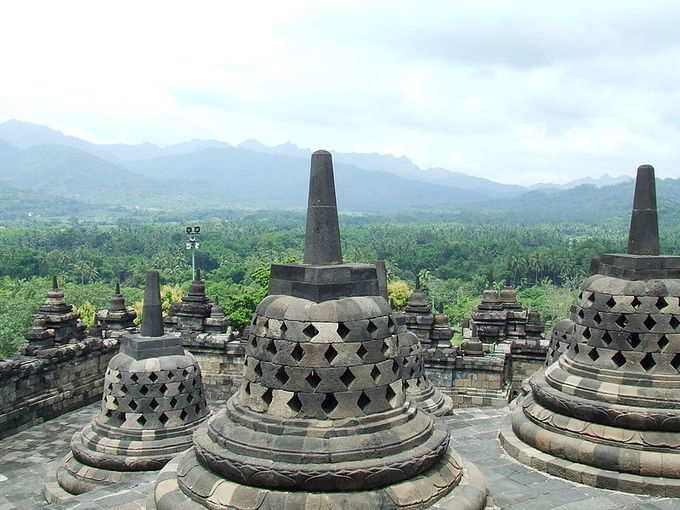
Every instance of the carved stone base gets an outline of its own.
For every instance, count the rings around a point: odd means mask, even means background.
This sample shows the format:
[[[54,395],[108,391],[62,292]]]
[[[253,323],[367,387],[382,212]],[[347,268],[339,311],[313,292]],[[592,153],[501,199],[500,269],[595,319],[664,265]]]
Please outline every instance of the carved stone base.
[[[221,478],[206,470],[198,461],[193,450],[189,450],[172,461],[161,471],[147,503],[147,510],[168,510],[181,508],[185,510],[204,510],[208,508],[215,510],[288,510],[316,508],[331,510],[351,509],[356,510],[412,510],[430,508],[466,510],[480,510],[485,508],[487,503],[487,488],[483,477],[479,471],[450,450],[436,466],[415,478],[375,490],[350,492],[326,492],[322,493],[277,491],[243,485]]]
[[[453,402],[450,396],[445,395],[431,384],[425,376],[421,378],[420,384],[415,380],[406,381],[409,386],[406,392],[407,398],[411,403],[420,409],[437,417],[447,416],[451,414],[453,410]]]

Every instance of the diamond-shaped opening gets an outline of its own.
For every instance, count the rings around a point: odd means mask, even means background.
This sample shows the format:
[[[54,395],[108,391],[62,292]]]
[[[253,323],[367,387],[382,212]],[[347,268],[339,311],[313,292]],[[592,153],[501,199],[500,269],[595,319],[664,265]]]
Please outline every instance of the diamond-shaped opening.
[[[349,334],[350,330],[344,323],[345,322],[339,322],[337,329],[337,332],[339,336],[343,339]]]
[[[676,354],[670,362],[671,366],[678,371],[680,371],[680,354]]]
[[[390,385],[387,385],[386,388],[386,400],[389,402],[393,401],[392,400],[396,395],[396,394]]]
[[[599,312],[593,316],[593,320],[598,324],[600,324],[602,321],[602,319],[599,313]]]
[[[612,308],[616,306],[616,299],[615,301],[614,297],[610,297],[610,298],[606,303],[606,305],[610,308]]]
[[[180,414],[180,419],[183,421],[185,421],[188,415],[188,413],[183,409]]]
[[[255,314],[253,314],[253,317],[251,323],[253,325],[255,325],[257,320],[257,315]]]
[[[653,318],[651,315],[648,315],[644,322],[645,327],[649,330],[652,330],[657,323]]]
[[[121,423],[124,423],[126,420],[126,413],[122,412],[121,411],[118,415],[118,417]]]
[[[640,364],[645,371],[649,371],[655,367],[656,363],[651,353],[648,353],[641,359]]]
[[[585,314],[584,313],[583,309],[579,309],[578,313],[577,314],[580,319],[584,319]]]
[[[662,335],[658,342],[657,342],[660,349],[661,350],[662,350],[670,343],[668,339],[665,335]]]
[[[257,341],[257,337],[253,336],[251,342],[250,342],[253,349],[256,349],[257,347],[258,342]]]
[[[168,379],[172,379],[174,377],[174,373],[172,371],[168,371],[167,375]]]
[[[306,381],[315,389],[320,385],[321,379],[314,369],[312,370],[310,374],[306,377]]]
[[[286,333],[288,328],[285,322],[282,322],[280,326],[280,331],[282,336]]]
[[[636,297],[638,296],[634,296],[632,302],[631,300],[631,304],[634,309],[638,309],[641,304],[640,300]]]
[[[304,356],[304,350],[300,345],[299,343],[296,343],[295,346],[291,352],[291,356],[295,361],[300,362]]]
[[[364,359],[364,357],[368,352],[366,348],[365,348],[363,344],[361,344],[356,353],[359,358]]]
[[[592,303],[595,302],[595,297],[594,293],[591,292],[588,297],[587,300]]]
[[[273,355],[276,355],[277,353],[277,349],[274,341],[272,340],[270,340],[266,348],[267,352],[268,352]]]
[[[626,339],[629,344],[632,348],[636,348],[640,345],[641,341],[640,337],[638,333],[631,333]]]
[[[188,376],[189,372],[188,373],[187,369],[184,369],[182,373],[183,378],[186,378]]]
[[[269,319],[266,319],[264,323],[263,324],[264,329],[268,330],[269,328]]]
[[[381,374],[380,370],[374,365],[373,369],[371,370],[370,374],[374,381],[378,382],[377,381]]]
[[[348,367],[343,373],[340,378],[340,379],[348,389],[351,384],[356,378],[352,372]]]
[[[180,383],[178,387],[178,392],[180,393],[184,392],[185,388],[185,385],[182,383]]]
[[[148,387],[146,385],[142,385],[139,391],[142,395],[146,395],[149,391]]]
[[[580,292],[578,295],[578,299],[581,300],[583,297],[583,292]]]
[[[316,336],[319,332],[317,328],[312,324],[309,324],[308,326],[303,329],[303,332],[307,338],[311,339]]]
[[[144,415],[140,415],[137,419],[136,421],[141,425],[144,426],[147,422],[147,420],[145,416]]]
[[[410,384],[409,382],[405,380],[404,383],[404,389],[405,391],[409,389],[410,388]]]
[[[104,414],[105,414],[106,417],[109,418],[112,416],[112,411],[107,409]]]
[[[621,367],[626,363],[626,359],[623,354],[619,351],[611,357],[612,360],[619,369]]]
[[[621,328],[625,328],[626,324],[627,326],[628,321],[627,317],[623,314],[620,314],[616,321],[615,321],[617,325]]]
[[[198,380],[198,378],[193,378],[192,381],[192,386],[196,387]]]
[[[388,322],[387,326],[391,331],[394,326],[394,322],[391,316],[388,316]]]
[[[197,403],[194,407],[195,413],[198,414],[200,413],[200,403]]]
[[[258,361],[253,369],[255,373],[258,377],[261,377],[262,375],[262,370],[260,362]]]
[[[137,402],[133,399],[134,400],[130,400],[129,405],[128,403],[129,408],[133,410],[133,411],[137,409],[138,407],[138,406]]]
[[[668,306],[668,302],[666,301],[664,297],[659,297],[656,302],[656,305],[657,309],[662,310]]]
[[[591,334],[590,329],[586,327],[583,332],[583,337],[587,339],[590,339],[592,335]]]
[[[111,383],[110,382],[107,388],[110,393],[113,389],[113,384]]]
[[[116,378],[120,380],[122,377],[121,373],[119,372],[117,372],[115,376]]]
[[[178,402],[176,398],[175,397],[172,397],[171,401],[170,399],[170,406],[173,408],[175,408]]]
[[[164,425],[169,421],[169,417],[164,413],[161,413],[159,417],[159,421],[160,421],[162,425]]]
[[[297,413],[301,411],[302,407],[302,403],[298,397],[296,393],[294,393],[287,403],[288,406],[293,412]]]
[[[166,393],[168,388],[167,387],[165,384],[163,384],[159,387],[159,391],[163,394],[165,394]]]
[[[280,367],[275,374],[275,376],[277,380],[281,385],[285,385],[288,381],[290,378],[287,373],[284,367]]]
[[[602,336],[602,338],[603,342],[607,345],[609,345],[613,340],[608,331],[605,331]]]
[[[117,398],[114,397],[112,401],[113,405],[117,407],[118,407],[118,402]]]
[[[327,360],[329,364],[331,364],[338,354],[337,350],[331,345],[329,345],[324,355],[325,359]]]
[[[680,321],[674,316],[672,316],[669,322],[670,326],[674,329],[677,329],[680,325]]]
[[[383,341],[383,343],[381,347],[381,351],[384,356],[387,356],[387,354],[390,349],[390,348],[389,344],[385,341]]]
[[[150,381],[153,383],[157,381],[158,380],[158,376],[154,373],[156,372],[151,372],[149,376]]]
[[[378,327],[374,324],[372,320],[370,320],[368,321],[367,330],[370,335],[376,331],[377,331]]]
[[[189,404],[194,400],[194,396],[192,394],[188,394],[187,399],[187,401]]]
[[[574,344],[573,350],[577,355],[580,351],[579,345],[578,344]]]
[[[321,405],[322,408],[325,413],[328,414],[332,413],[336,408],[338,403],[333,393],[328,393],[325,398]]]
[[[370,400],[368,396],[362,390],[362,392],[358,399],[357,404],[359,408],[363,411],[370,403]]]
[[[272,401],[273,397],[273,393],[271,388],[269,388],[263,393],[262,398],[262,400],[268,405],[270,405]]]
[[[125,384],[123,384],[120,389],[120,390],[123,394],[127,393],[128,390]]]
[[[151,409],[155,411],[159,406],[159,405],[158,401],[154,398],[155,399],[152,399],[149,405]]]
[[[588,356],[594,361],[596,361],[599,357],[599,355],[596,348],[594,348],[589,351]]]
[[[247,382],[244,388],[244,393],[245,391],[246,395],[250,395],[251,393],[250,382]]]
[[[139,378],[137,374],[135,373],[133,373],[130,378],[133,382],[137,383]]]
[[[396,359],[393,359],[392,370],[394,374],[398,374],[397,373],[399,370],[399,364]]]

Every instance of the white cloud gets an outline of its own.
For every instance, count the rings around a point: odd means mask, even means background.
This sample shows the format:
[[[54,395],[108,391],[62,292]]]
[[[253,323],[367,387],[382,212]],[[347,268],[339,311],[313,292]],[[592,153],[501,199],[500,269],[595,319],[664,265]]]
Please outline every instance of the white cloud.
[[[4,48],[0,84],[0,121],[11,118],[43,123],[72,134],[102,142],[141,142],[172,143],[191,138],[218,138],[234,143],[253,137],[270,144],[291,141],[303,146],[409,155],[419,165],[446,167],[508,182],[564,181],[592,174],[632,174],[639,163],[654,162],[661,176],[680,177],[677,139],[680,129],[680,67],[680,38],[674,25],[680,6],[670,1],[627,2],[618,1],[559,4],[548,2],[358,2],[242,2],[9,2],[0,9],[0,47]]]

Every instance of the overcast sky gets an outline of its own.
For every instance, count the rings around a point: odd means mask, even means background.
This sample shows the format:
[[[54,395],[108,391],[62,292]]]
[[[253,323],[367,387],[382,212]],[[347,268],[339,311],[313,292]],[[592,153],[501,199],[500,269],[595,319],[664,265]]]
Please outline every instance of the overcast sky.
[[[308,2],[200,1],[35,2],[4,2],[0,8],[0,122],[12,118],[44,124],[97,142],[173,143],[193,138],[214,138],[235,144],[252,137],[270,145],[290,141],[304,147],[406,155],[421,167],[443,167],[501,181],[525,184],[549,181],[563,182],[590,175],[633,175],[638,163],[654,163],[659,177],[680,177],[680,1],[497,2],[471,1]]]

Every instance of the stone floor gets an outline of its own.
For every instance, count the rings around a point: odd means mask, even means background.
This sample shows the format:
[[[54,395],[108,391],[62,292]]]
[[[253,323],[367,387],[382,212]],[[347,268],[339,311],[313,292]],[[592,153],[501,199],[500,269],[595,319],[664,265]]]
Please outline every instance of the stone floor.
[[[444,418],[452,433],[452,444],[459,452],[477,465],[487,477],[495,504],[505,510],[653,510],[680,509],[680,499],[647,498],[583,486],[549,476],[525,467],[503,453],[497,438],[499,426],[507,413],[505,409],[460,409],[454,417]],[[95,404],[37,426],[0,441],[0,510],[24,510],[40,508],[48,510],[142,510],[153,474],[140,475],[135,481],[127,486],[103,489],[79,496],[68,502],[57,505],[46,505],[42,500],[41,489],[51,462],[58,462],[67,451],[70,436],[92,418],[99,407]]]

